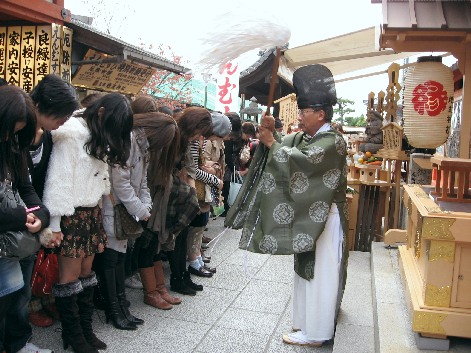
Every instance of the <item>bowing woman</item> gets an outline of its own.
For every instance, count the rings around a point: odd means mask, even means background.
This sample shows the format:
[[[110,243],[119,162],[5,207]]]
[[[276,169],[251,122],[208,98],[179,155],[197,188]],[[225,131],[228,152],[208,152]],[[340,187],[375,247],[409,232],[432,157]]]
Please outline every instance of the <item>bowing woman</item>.
[[[71,118],[60,128],[52,132],[54,146],[50,159],[44,193],[44,202],[51,212],[51,231],[61,233],[63,240],[59,249],[59,282],[53,289],[61,319],[64,350],[70,344],[77,353],[93,352],[106,348],[106,344],[97,338],[92,330],[93,298],[93,291],[97,282],[95,274],[91,269],[95,253],[103,252],[107,242],[106,235],[103,228],[101,211],[98,204],[102,197],[110,193],[109,166],[125,166],[130,153],[131,137],[133,118],[130,103],[126,97],[120,94],[112,93],[103,96],[86,109],[82,114]]]
[[[29,212],[25,207],[20,206],[13,208],[0,208],[0,232],[28,230],[35,234],[49,225],[49,213],[38,197],[29,179],[27,160],[28,148],[35,136],[36,124],[34,105],[30,97],[21,89],[15,86],[1,86],[0,91],[0,180],[1,190],[3,190],[3,183],[11,184],[13,191],[18,193],[28,208],[37,207],[37,210]],[[0,320],[4,321],[7,328],[15,323],[10,321],[10,317],[15,317],[19,310],[12,314],[11,309],[17,309],[16,303],[19,292],[25,285],[29,287],[29,283],[25,282],[21,266],[19,260],[0,256]],[[13,344],[10,340],[5,341],[0,337],[0,352]],[[31,336],[20,338],[21,342],[19,348],[31,344],[27,342]],[[3,191],[0,191],[0,200],[4,198]]]

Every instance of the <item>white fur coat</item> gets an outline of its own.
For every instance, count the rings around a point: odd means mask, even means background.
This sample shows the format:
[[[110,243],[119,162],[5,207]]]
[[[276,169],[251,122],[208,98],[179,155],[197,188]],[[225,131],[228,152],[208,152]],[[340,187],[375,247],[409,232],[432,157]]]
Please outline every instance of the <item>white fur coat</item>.
[[[110,187],[108,167],[106,163],[91,156],[87,153],[84,146],[90,137],[90,132],[84,119],[71,117],[63,126],[52,132],[53,148],[47,172],[43,201],[51,213],[51,227],[52,231],[58,231],[60,216],[73,214],[76,207],[93,207],[97,205],[103,195],[109,194]]]

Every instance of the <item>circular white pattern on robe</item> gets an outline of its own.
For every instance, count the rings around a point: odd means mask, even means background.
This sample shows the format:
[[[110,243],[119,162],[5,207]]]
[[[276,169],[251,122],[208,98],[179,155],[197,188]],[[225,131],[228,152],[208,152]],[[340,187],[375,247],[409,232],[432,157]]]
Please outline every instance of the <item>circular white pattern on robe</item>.
[[[309,182],[307,177],[304,173],[300,172],[294,172],[290,180],[290,188],[292,192],[297,193],[303,193],[307,190],[309,186]]]
[[[296,235],[293,240],[293,249],[295,253],[300,253],[310,251],[313,249],[314,243],[314,239],[308,234],[302,233]]]
[[[266,194],[270,193],[276,188],[276,184],[275,179],[272,174],[267,172],[263,172],[258,189],[262,192]]]
[[[332,169],[323,174],[323,181],[324,185],[330,189],[335,189],[338,187],[340,179],[341,174],[341,170],[337,169]]]
[[[314,265],[315,265],[314,261],[311,260],[306,263],[305,270],[305,274],[306,278],[310,279],[314,278]]]
[[[325,150],[322,148],[318,146],[313,146],[309,148],[307,152],[307,160],[312,163],[315,164],[321,163],[323,159],[325,154]]]
[[[267,253],[272,254],[276,253],[278,246],[276,239],[273,236],[269,235],[265,235],[260,242],[259,247],[259,248],[263,253]]]
[[[309,211],[309,215],[312,220],[317,223],[322,223],[326,221],[327,219],[330,207],[329,206],[326,202],[322,201],[316,201],[310,206]]]
[[[337,153],[341,155],[346,155],[346,145],[345,141],[343,137],[337,135],[335,139],[335,144]]]
[[[286,203],[282,203],[278,205],[274,209],[273,213],[273,217],[275,221],[279,224],[288,224],[292,222],[294,218],[294,211],[292,207]]]
[[[234,221],[234,226],[239,227],[244,223],[247,215],[247,212],[245,211],[239,211]]]
[[[288,160],[292,152],[292,149],[288,147],[284,146],[277,150],[273,155],[273,159],[278,162],[281,163],[286,163]]]

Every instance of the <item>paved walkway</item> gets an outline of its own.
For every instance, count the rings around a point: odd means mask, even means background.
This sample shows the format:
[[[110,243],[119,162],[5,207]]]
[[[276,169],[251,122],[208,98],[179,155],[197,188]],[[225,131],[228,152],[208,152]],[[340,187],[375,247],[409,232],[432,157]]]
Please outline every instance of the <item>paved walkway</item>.
[[[211,278],[198,278],[194,281],[204,285],[204,290],[193,297],[185,296],[183,303],[167,311],[159,310],[143,304],[141,291],[129,289],[127,293],[132,303],[131,312],[146,321],[137,331],[123,331],[115,329],[111,324],[104,324],[104,314],[101,310],[93,317],[96,334],[108,344],[106,352],[173,353],[245,353],[332,352],[332,345],[316,348],[297,347],[284,344],[281,340],[282,333],[291,331],[291,297],[293,274],[293,263],[292,256],[276,256],[248,253],[237,248],[241,231],[227,230],[213,248],[211,266],[217,266],[217,273]],[[56,352],[63,352],[59,329],[61,325],[57,323],[48,328],[34,328],[33,338],[32,342],[41,347],[52,349]],[[222,217],[209,223],[208,236],[213,237],[224,230]],[[167,285],[169,277],[168,263],[164,263]]]

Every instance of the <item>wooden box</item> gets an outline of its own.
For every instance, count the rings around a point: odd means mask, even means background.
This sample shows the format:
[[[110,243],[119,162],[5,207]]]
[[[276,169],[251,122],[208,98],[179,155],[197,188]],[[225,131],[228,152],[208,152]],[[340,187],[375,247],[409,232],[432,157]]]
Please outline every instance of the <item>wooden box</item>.
[[[407,245],[399,247],[401,266],[404,274],[410,306],[412,311],[413,330],[425,336],[441,337],[454,336],[471,338],[471,232],[471,213],[442,210],[421,186],[415,185],[405,185],[404,190],[404,202],[408,213],[407,236]],[[442,207],[446,207],[447,203],[441,203]]]
[[[359,170],[360,174],[359,180],[363,182],[374,182],[376,179],[376,175],[377,171],[381,169],[381,166],[377,166],[364,164],[364,165],[357,164],[356,166]]]
[[[348,175],[349,179],[356,180],[358,180],[360,177],[360,172],[359,168],[354,165],[355,164],[350,164],[348,167],[348,171],[349,171]]]

